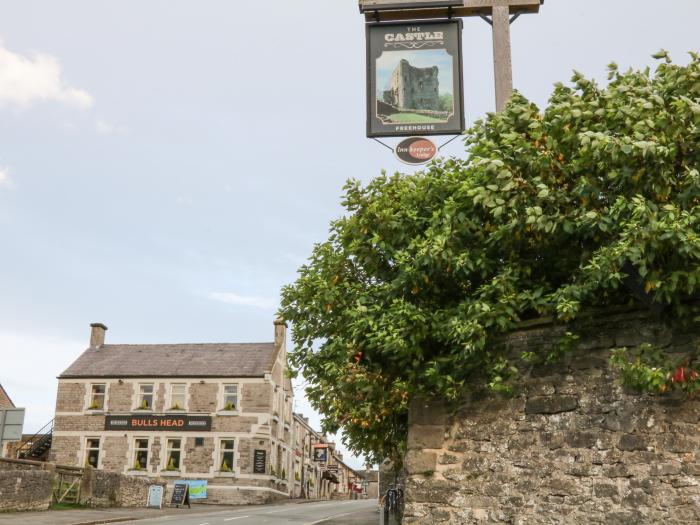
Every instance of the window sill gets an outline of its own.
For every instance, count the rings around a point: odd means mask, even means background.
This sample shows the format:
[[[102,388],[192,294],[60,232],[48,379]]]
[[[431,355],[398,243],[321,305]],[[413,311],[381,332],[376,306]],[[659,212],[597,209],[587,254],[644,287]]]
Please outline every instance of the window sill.
[[[90,415],[101,415],[105,413],[105,410],[103,409],[94,409],[88,408],[84,410],[84,413]]]
[[[127,472],[128,475],[133,476],[147,476],[149,475],[149,471],[145,470],[141,470],[129,469]]]
[[[236,410],[218,410],[216,414],[220,416],[241,416],[240,411]]]
[[[176,408],[170,408],[165,410],[166,413],[183,413],[181,414],[187,413],[187,410],[186,409]]]
[[[180,477],[182,473],[181,472],[180,470],[161,470],[159,473],[161,476],[168,477],[172,476],[173,477]]]
[[[234,478],[237,476],[236,472],[230,471],[215,471],[215,475],[216,477],[227,478]]]
[[[132,412],[139,413],[153,413],[154,411],[154,410],[150,408],[146,409],[142,408],[134,408],[133,407]]]

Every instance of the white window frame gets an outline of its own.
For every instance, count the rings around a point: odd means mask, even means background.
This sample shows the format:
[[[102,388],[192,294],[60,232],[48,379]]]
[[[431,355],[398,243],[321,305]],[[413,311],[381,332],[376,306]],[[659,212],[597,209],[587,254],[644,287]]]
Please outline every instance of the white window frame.
[[[236,462],[238,440],[234,437],[219,437],[217,440],[217,463],[215,469],[217,472],[225,475],[235,475],[237,467]],[[230,453],[232,458],[231,463],[229,466],[230,470],[226,471],[222,470],[225,453]],[[233,449],[225,449],[223,446],[225,441],[233,441]]]
[[[240,397],[241,389],[239,383],[225,383],[221,385],[220,406],[220,411],[228,413],[240,413]],[[227,403],[226,401],[227,395],[226,391],[227,387],[236,387],[236,399],[235,406],[233,409],[227,408],[226,409]]]
[[[188,397],[187,393],[188,389],[188,383],[171,383],[169,386],[168,405],[167,410],[179,410],[186,411],[188,406]],[[173,399],[175,387],[183,387],[182,400],[182,404],[179,408],[175,408],[175,404]],[[178,396],[181,394],[177,394]]]
[[[93,468],[100,468],[102,460],[102,446],[103,442],[101,437],[86,437],[84,444],[84,458],[83,465],[89,465],[88,460],[91,451],[97,450],[97,461]],[[95,440],[98,442],[98,446],[96,449],[89,446],[90,442]]]
[[[107,393],[108,387],[107,383],[90,383],[89,388],[87,392],[87,397],[86,410],[91,410],[101,412],[106,411],[107,403]],[[101,394],[97,394],[102,396],[102,408],[92,408],[93,404],[94,395],[93,388],[98,386],[103,386],[105,391]]]
[[[179,436],[172,436],[163,438],[164,443],[161,444],[164,452],[163,457],[163,462],[161,468],[162,471],[171,472],[181,472],[183,468],[185,437]],[[168,467],[171,451],[175,451],[179,452],[179,461],[177,467],[173,470],[168,470]],[[171,441],[179,441],[179,448],[172,448],[169,446]]]
[[[150,437],[142,436],[134,436],[132,442],[132,460],[129,466],[129,470],[140,472],[149,472],[149,464],[152,458],[151,455],[151,447],[152,441]],[[142,468],[138,470],[134,469],[138,457],[138,453],[144,450],[146,451],[146,465],[142,466]],[[145,449],[141,448],[137,448],[137,441],[145,440],[147,444]]]
[[[136,401],[137,401],[135,409],[138,410],[144,410],[153,411],[155,403],[155,393],[156,391],[154,383],[138,383],[137,386],[138,390],[137,391]],[[147,408],[142,408],[144,396],[150,395],[151,399],[151,405]],[[142,392],[142,387],[147,387],[150,386],[151,390],[150,394]]]

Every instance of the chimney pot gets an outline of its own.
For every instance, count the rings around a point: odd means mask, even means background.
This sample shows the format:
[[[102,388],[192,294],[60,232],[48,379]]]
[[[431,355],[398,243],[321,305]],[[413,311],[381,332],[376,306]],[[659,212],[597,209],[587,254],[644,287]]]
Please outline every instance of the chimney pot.
[[[103,346],[105,341],[105,333],[108,328],[104,324],[100,323],[91,323],[91,327],[90,348],[99,348]]]
[[[286,332],[287,326],[285,321],[281,317],[277,317],[274,322],[274,342],[276,348],[280,348],[284,346],[286,341]]]

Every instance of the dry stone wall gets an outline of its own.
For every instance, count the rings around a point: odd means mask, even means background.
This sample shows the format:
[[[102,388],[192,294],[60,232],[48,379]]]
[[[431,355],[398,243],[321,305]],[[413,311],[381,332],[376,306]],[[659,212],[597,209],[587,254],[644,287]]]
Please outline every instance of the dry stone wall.
[[[636,394],[623,389],[607,363],[612,348],[652,343],[671,353],[687,351],[700,343],[700,335],[677,328],[636,311],[592,318],[569,328],[583,334],[578,347],[552,366],[534,368],[524,375],[514,397],[508,399],[493,395],[472,395],[457,412],[449,413],[439,401],[414,400],[411,408],[408,440],[405,524],[455,523],[566,524],[675,524],[700,523],[700,401],[677,395],[653,396]],[[510,334],[505,343],[515,356],[524,350],[539,351],[554,347],[567,328],[542,324]]]

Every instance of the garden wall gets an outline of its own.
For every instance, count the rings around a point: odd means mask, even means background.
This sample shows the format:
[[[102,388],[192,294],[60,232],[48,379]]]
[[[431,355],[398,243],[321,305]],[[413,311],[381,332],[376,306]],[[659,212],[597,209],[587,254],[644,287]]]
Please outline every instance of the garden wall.
[[[51,502],[51,492],[54,473],[49,470],[42,470],[41,463],[10,460],[0,458],[0,512],[19,510],[47,510]]]
[[[509,335],[504,342],[515,356],[526,350],[538,352],[554,347],[568,329],[582,334],[578,347],[554,365],[537,367],[523,376],[515,395],[508,399],[494,395],[472,396],[455,412],[449,415],[440,402],[416,400],[412,404],[409,421],[405,523],[501,523],[524,524],[557,523],[587,524],[700,523],[700,401],[678,395],[649,396],[625,391],[607,362],[612,348],[654,343],[670,353],[687,351],[700,343],[700,334],[674,328],[642,311],[595,316],[568,328],[537,322]]]
[[[80,503],[92,507],[146,507],[149,488],[152,484],[167,485],[164,481],[124,475],[119,473],[92,469],[93,468],[78,469],[71,467],[63,467],[48,463],[0,458],[0,511],[47,510],[52,500],[52,487],[60,475],[61,469],[70,468],[70,472],[75,472],[82,476],[80,480]]]

